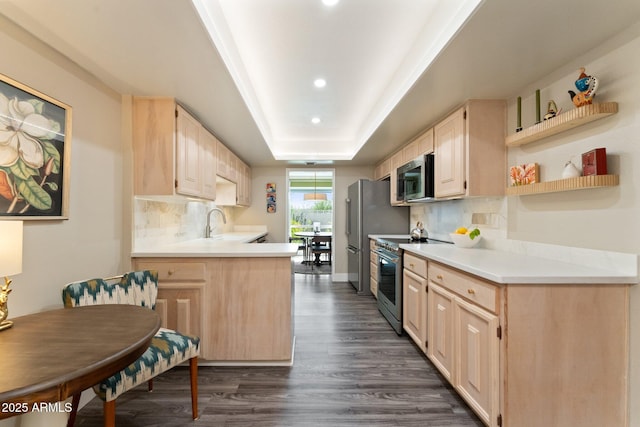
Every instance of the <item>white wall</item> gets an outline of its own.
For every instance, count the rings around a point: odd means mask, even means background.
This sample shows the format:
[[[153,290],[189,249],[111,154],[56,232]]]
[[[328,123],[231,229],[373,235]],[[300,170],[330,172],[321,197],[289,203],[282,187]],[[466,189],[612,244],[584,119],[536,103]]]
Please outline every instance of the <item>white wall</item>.
[[[540,87],[543,109],[550,97],[565,110],[573,108],[566,90],[574,89],[573,84],[578,75],[578,68],[585,65],[587,73],[599,77],[601,87],[596,96],[597,102],[614,101],[619,103],[619,113],[538,143],[510,150],[508,160],[510,165],[531,162],[540,162],[543,180],[559,179],[564,163],[570,159],[579,165],[581,153],[601,146],[607,149],[609,173],[620,174],[620,185],[616,187],[523,197],[510,197],[508,201],[508,234],[510,238],[629,253],[640,254],[640,109],[640,91],[637,83],[640,71],[640,24],[636,24],[602,46],[596,47],[547,77],[523,89],[523,94],[532,93]],[[632,286],[631,291],[631,344],[630,403],[631,409],[630,426],[640,426],[640,407],[636,404],[640,399],[640,286]],[[509,123],[515,124],[515,99],[511,99],[509,111]],[[523,116],[523,127],[533,123],[531,114],[526,121]],[[523,98],[523,104],[533,105],[532,100]]]
[[[72,133],[69,220],[50,221],[25,221],[23,273],[15,277],[10,303],[11,316],[15,316],[61,306],[60,290],[62,285],[73,280],[120,271],[127,263],[121,248],[123,240],[123,210],[128,208],[127,198],[123,196],[124,186],[130,187],[130,178],[123,173],[123,151],[121,135],[121,97],[98,82],[71,63],[0,16],[0,49],[3,53],[2,72],[10,77],[65,103],[72,107]]]
[[[252,204],[248,207],[234,208],[236,221],[236,225],[266,225],[268,230],[268,242],[273,243],[278,242],[283,243],[287,237],[286,217],[286,168],[282,167],[254,167],[252,170]],[[268,213],[266,209],[266,183],[276,183],[276,213]]]
[[[578,76],[580,66],[586,66],[586,72],[600,78],[600,89],[596,95],[596,102],[614,101],[619,103],[619,113],[542,141],[509,150],[508,165],[538,162],[543,180],[560,179],[565,162],[571,159],[575,165],[581,165],[581,154],[594,148],[606,147],[609,173],[620,174],[620,186],[616,187],[542,195],[509,198],[509,238],[560,244],[570,243],[574,246],[634,253],[640,253],[640,240],[631,236],[640,236],[640,223],[637,219],[640,212],[640,192],[636,184],[640,181],[640,147],[639,143],[640,125],[638,118],[640,110],[640,92],[637,81],[640,74],[640,23],[602,46],[595,48],[553,73],[549,77],[522,89],[523,94],[531,94],[540,87],[543,110],[547,99],[554,99],[558,106],[566,111],[574,108],[566,91],[575,88],[573,83]],[[523,121],[523,127],[533,124],[533,99],[523,97],[523,108],[527,106],[530,117]],[[508,123],[512,124],[510,133],[515,126],[515,98],[510,103]]]
[[[69,219],[52,221],[24,221],[24,240],[23,273],[14,277],[9,305],[11,317],[62,307],[61,286],[70,281],[120,272],[129,267],[128,255],[122,250],[128,239],[124,230],[123,212],[129,212],[130,198],[124,189],[131,188],[129,173],[123,173],[123,160],[121,104],[121,96],[105,87],[66,59],[0,16],[0,50],[3,56],[1,73],[65,103],[72,107],[72,135]],[[14,425],[17,418],[2,421],[0,425]]]

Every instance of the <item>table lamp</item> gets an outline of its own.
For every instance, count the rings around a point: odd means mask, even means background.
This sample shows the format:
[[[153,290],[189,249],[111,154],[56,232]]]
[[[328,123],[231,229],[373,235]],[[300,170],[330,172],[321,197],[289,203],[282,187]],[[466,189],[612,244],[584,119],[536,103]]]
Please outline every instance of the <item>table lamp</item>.
[[[5,284],[0,286],[0,331],[10,328],[14,323],[8,320],[8,296],[11,291],[10,287],[11,281],[8,277],[22,272],[23,221],[0,221],[0,277],[5,276]]]

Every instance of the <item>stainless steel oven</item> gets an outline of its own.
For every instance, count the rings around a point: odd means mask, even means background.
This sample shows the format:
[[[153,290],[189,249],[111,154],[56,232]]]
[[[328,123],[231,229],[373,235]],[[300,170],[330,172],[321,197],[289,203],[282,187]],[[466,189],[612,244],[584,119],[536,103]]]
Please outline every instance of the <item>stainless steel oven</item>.
[[[400,244],[415,243],[409,237],[405,238],[393,237],[378,237],[375,242],[375,251],[378,257],[378,273],[377,277],[378,283],[378,306],[379,310],[399,335],[402,334],[403,281],[403,249],[400,248]],[[428,239],[424,241],[420,244],[449,243],[434,239]]]
[[[377,241],[375,251],[378,257],[378,274],[377,278],[378,284],[378,290],[377,297],[379,310],[398,334],[402,334],[402,250],[396,246],[395,248],[386,246],[384,242]]]

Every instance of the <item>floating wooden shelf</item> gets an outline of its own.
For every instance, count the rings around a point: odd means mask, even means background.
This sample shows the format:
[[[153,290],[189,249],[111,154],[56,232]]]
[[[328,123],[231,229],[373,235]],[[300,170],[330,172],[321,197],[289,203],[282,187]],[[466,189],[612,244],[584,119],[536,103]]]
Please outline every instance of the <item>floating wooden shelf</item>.
[[[522,130],[522,131],[507,136],[505,142],[507,146],[517,146],[533,142],[565,131],[586,123],[603,118],[618,112],[618,104],[615,102],[606,102],[587,105],[562,113],[554,117]]]
[[[544,182],[525,185],[509,187],[506,190],[506,195],[524,195],[537,194],[568,191],[601,187],[610,187],[619,185],[619,175],[594,175],[592,176],[583,176],[572,178]]]

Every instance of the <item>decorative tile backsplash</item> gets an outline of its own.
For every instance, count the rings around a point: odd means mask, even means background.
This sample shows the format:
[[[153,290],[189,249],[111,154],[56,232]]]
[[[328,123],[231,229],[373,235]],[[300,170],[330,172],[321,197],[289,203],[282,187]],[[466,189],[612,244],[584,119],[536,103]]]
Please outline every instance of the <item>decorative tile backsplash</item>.
[[[506,218],[507,206],[506,197],[494,197],[492,198],[473,198],[417,204],[411,207],[410,228],[413,228],[418,221],[422,222],[430,237],[436,239],[450,241],[449,233],[454,232],[458,227],[476,225],[480,230],[483,237],[482,243],[497,239],[505,239],[507,235],[507,223]],[[475,213],[491,214],[485,216],[492,219],[490,224],[472,224],[472,216]]]
[[[206,218],[207,213],[211,208],[216,206],[215,203],[209,202],[170,198],[164,199],[149,199],[136,197],[133,204],[134,214],[134,223],[133,250],[137,251],[159,245],[170,244],[205,237]],[[215,224],[220,233],[233,229],[233,209],[223,207],[227,220],[227,224],[223,223],[221,215],[215,214],[211,216],[212,226]]]
[[[417,221],[422,221],[430,237],[451,242],[449,234],[461,226],[467,227],[474,225],[480,229],[483,238],[479,246],[490,249],[556,260],[573,264],[617,270],[632,276],[638,274],[640,264],[639,255],[633,254],[621,253],[534,242],[514,240],[508,238],[507,227],[507,197],[502,198],[474,198],[445,201],[434,203],[416,204],[411,207],[411,227],[415,226]],[[475,213],[482,213],[475,217],[487,220],[488,224],[474,224],[471,216]]]

